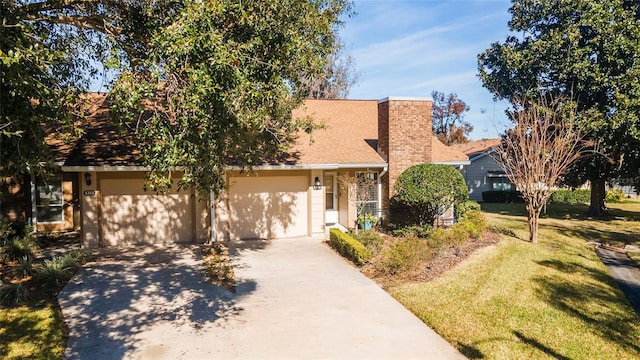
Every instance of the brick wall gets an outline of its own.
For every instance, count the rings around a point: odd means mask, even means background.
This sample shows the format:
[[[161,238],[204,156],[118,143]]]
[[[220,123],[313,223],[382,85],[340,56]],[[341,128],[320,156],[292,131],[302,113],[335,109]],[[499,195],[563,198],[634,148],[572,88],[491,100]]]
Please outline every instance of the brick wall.
[[[405,170],[413,165],[432,162],[431,146],[432,142],[432,101],[428,99],[414,99],[389,98],[381,100],[378,104],[378,150],[388,163],[388,172],[382,180],[383,209],[389,209],[388,199],[393,195],[393,187],[398,176]]]

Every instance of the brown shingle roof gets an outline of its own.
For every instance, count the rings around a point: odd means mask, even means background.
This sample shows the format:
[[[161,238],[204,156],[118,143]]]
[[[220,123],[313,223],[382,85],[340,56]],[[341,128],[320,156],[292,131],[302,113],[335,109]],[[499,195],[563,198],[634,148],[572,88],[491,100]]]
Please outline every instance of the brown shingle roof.
[[[466,154],[470,158],[486,152],[496,147],[501,144],[501,139],[498,138],[494,139],[484,139],[470,142],[462,144],[457,144],[450,146],[457,150],[462,152]]]
[[[437,163],[464,162],[468,160],[468,156],[462,152],[458,149],[452,146],[447,146],[441,142],[434,135],[432,142],[432,162]]]
[[[315,130],[311,136],[302,132],[287,154],[277,161],[269,162],[273,164],[318,165],[335,164],[345,166],[360,164],[366,164],[374,166],[384,166],[387,162],[377,153],[378,121],[378,102],[374,100],[306,100],[304,104],[293,113],[294,117],[310,116],[318,124],[323,124],[323,128]],[[64,161],[64,166],[142,166],[140,153],[133,141],[122,133],[109,115],[109,108],[104,94],[90,94],[88,106],[90,114],[83,122],[84,134],[80,139],[70,143],[62,143],[57,140],[49,139],[50,145],[55,145],[58,161]],[[455,148],[446,146],[433,137],[433,162],[455,162],[466,161],[467,157]]]
[[[139,166],[143,165],[140,153],[131,137],[118,129],[119,124],[112,120],[106,99],[106,95],[102,94],[94,94],[90,97],[91,107],[91,113],[83,122],[84,135],[77,141],[64,162],[64,166]]]
[[[311,135],[301,134],[291,150],[299,156],[298,163],[303,164],[376,164],[385,165],[385,161],[377,152],[378,124],[378,106],[376,100],[306,100],[303,106],[294,112],[294,116],[301,117],[307,115],[311,116],[316,124],[324,124],[324,128],[315,130]]]

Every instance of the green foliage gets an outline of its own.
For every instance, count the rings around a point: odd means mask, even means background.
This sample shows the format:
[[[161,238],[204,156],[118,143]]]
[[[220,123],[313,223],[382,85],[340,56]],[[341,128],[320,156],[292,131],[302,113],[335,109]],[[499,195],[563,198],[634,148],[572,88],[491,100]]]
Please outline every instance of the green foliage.
[[[425,238],[429,237],[433,230],[433,226],[429,225],[410,225],[406,226],[402,226],[393,228],[391,232],[394,236],[401,237],[412,237]]]
[[[536,1],[516,0],[511,5],[509,28],[513,33],[503,43],[497,42],[478,56],[479,75],[484,85],[498,99],[512,99],[516,96],[536,95],[543,93],[576,101],[579,118],[585,125],[585,140],[593,140],[593,151],[575,164],[572,171],[565,179],[570,184],[576,186],[587,180],[591,180],[597,203],[591,205],[590,211],[595,215],[600,215],[605,197],[604,188],[605,180],[620,173],[628,175],[637,174],[640,142],[640,83],[637,79],[640,74],[640,62],[634,60],[640,51],[640,23],[637,3],[632,1],[600,0]]]
[[[440,164],[423,164],[410,167],[399,176],[394,186],[394,195],[392,199],[393,207],[397,209],[407,209],[408,224],[431,225],[437,217],[441,215],[450,207],[468,201],[468,190],[462,175],[452,166]],[[399,222],[392,218],[392,222]]]
[[[618,189],[611,189],[607,191],[606,196],[606,201],[609,203],[618,203],[623,201],[625,197],[624,193],[622,190]]]
[[[17,264],[13,269],[14,274],[15,274],[21,277],[25,277],[29,276],[33,274],[33,256],[26,255],[18,259],[18,263]]]
[[[550,202],[557,203],[589,203],[591,194],[591,191],[586,189],[566,190],[555,190],[550,199]]]
[[[38,284],[46,289],[52,290],[55,293],[60,290],[73,275],[80,266],[80,264],[74,255],[65,255],[61,256],[57,256],[51,259],[47,259],[41,264],[36,265],[34,269],[34,278]]]
[[[434,251],[429,246],[425,240],[415,237],[409,236],[399,240],[383,250],[382,254],[383,258],[377,265],[377,270],[388,275],[393,275],[408,271],[414,268],[423,260],[428,258],[433,255]]]
[[[460,218],[464,217],[467,212],[472,211],[481,211],[481,207],[480,204],[475,201],[471,200],[467,200],[467,201],[459,203],[454,206],[454,211],[456,218]]]
[[[348,234],[344,233],[338,229],[330,229],[330,239],[329,244],[339,252],[343,256],[352,261],[357,265],[363,265],[371,259],[371,252],[361,243]]]
[[[352,235],[357,241],[361,243],[373,254],[377,254],[383,246],[384,242],[384,238],[378,232],[371,230],[364,230]]]
[[[0,282],[0,305],[5,306],[14,306],[25,303],[29,298],[29,293],[27,288],[22,282],[12,283],[7,284]]]
[[[521,193],[516,191],[486,191],[482,193],[482,198],[485,203],[522,203],[523,201]]]
[[[483,231],[486,230],[488,225],[485,217],[481,211],[473,210],[466,213],[464,217],[460,218],[450,229],[445,229],[439,228],[434,230],[428,240],[429,243],[432,248],[437,249],[453,246],[458,246],[474,240],[479,239]]]
[[[133,126],[138,126],[139,144],[147,165],[152,169],[148,181],[151,190],[166,191],[171,185],[171,171],[179,166],[184,173],[176,186],[183,188],[193,185],[205,194],[211,190],[218,193],[225,189],[225,166],[229,164],[247,167],[276,159],[285,152],[299,131],[311,131],[315,126],[310,119],[292,118],[292,112],[309,93],[304,77],[314,78],[324,73],[327,60],[336,41],[336,33],[340,16],[349,10],[350,4],[345,0],[325,0],[241,1],[224,0],[220,1],[184,1],[169,25],[154,29],[144,67],[154,73],[129,72],[121,76],[112,94],[114,112]],[[143,100],[157,105],[154,112],[145,113],[140,105]]]
[[[10,260],[17,260],[22,258],[26,256],[32,257],[34,255],[34,251],[38,249],[38,245],[34,238],[30,236],[26,236],[24,237],[17,238],[12,238],[5,240],[3,245],[1,246],[0,251],[5,259]]]

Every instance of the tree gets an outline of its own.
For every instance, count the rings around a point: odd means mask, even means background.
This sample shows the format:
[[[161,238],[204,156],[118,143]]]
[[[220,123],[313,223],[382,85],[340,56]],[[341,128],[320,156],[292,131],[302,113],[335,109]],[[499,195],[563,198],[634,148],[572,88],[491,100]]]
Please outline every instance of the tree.
[[[541,210],[546,204],[553,193],[554,189],[560,182],[571,166],[582,154],[582,138],[581,131],[577,123],[574,110],[575,103],[562,101],[557,99],[547,101],[542,97],[538,102],[528,99],[524,99],[516,101],[516,108],[509,113],[514,125],[513,129],[508,130],[503,137],[502,146],[492,155],[501,166],[508,178],[516,187],[521,194],[526,206],[529,229],[529,241],[537,242],[538,222]]]
[[[110,94],[112,113],[122,123],[123,128],[135,135],[145,162],[151,169],[148,180],[151,189],[163,192],[171,186],[171,173],[179,169],[182,176],[178,187],[194,186],[202,193],[223,191],[225,187],[223,173],[226,163],[248,168],[261,161],[275,159],[284,152],[298,131],[313,129],[310,119],[292,119],[291,113],[309,93],[302,81],[303,75],[314,79],[323,73],[335,42],[341,15],[351,10],[348,0],[298,0],[270,1],[192,0],[145,2],[116,2],[104,0],[45,1],[24,3],[12,0],[3,2],[3,47],[6,29],[18,29],[43,52],[43,64],[48,64],[48,55],[57,54],[52,66],[41,70],[56,88],[83,91],[87,84],[86,79],[65,76],[71,74],[94,75],[91,64],[98,62],[118,69],[120,75]],[[31,44],[17,41],[2,52],[22,47],[30,49]],[[3,93],[11,93],[24,85],[11,83]],[[60,100],[60,94],[47,94],[47,104]],[[14,70],[18,78],[26,73],[27,67]],[[48,116],[33,121],[53,122],[54,117]],[[41,79],[28,79],[33,85]],[[15,116],[11,115],[9,122],[15,121]]]
[[[354,59],[349,55],[344,53],[344,45],[340,42],[336,42],[327,59],[324,71],[314,78],[307,76],[302,77],[303,86],[307,87],[308,97],[315,99],[346,99],[352,86],[356,84],[360,79],[360,74],[356,71]]]
[[[510,30],[521,35],[508,37],[504,43],[495,43],[478,56],[479,74],[484,86],[494,93],[495,98],[511,100],[533,96],[541,92],[578,101],[577,118],[584,123],[585,136],[593,146],[589,155],[578,161],[567,178],[581,181],[590,180],[592,188],[590,215],[601,215],[605,209],[605,182],[619,171],[632,172],[637,171],[637,162],[630,159],[640,139],[640,84],[637,80],[640,74],[640,62],[636,61],[640,52],[640,22],[637,2],[616,0],[597,0],[537,1],[515,0],[510,10],[512,18],[509,22]]]
[[[433,225],[435,220],[453,206],[458,205],[468,200],[469,196],[467,187],[463,177],[453,166],[441,164],[421,164],[410,167],[399,176],[394,186],[394,195],[392,199],[394,208],[403,208],[407,210],[409,215],[409,222],[420,226]]]
[[[433,125],[433,131],[437,138],[446,145],[450,145],[460,143],[465,143],[469,141],[467,137],[474,128],[469,122],[464,121],[464,113],[469,111],[469,107],[465,102],[460,99],[456,93],[445,94],[437,91],[432,91],[433,105],[432,115]]]

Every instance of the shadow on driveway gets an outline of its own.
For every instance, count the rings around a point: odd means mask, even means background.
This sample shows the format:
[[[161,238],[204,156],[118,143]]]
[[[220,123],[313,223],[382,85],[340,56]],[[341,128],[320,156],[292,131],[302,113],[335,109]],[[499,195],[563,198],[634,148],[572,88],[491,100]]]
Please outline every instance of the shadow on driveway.
[[[132,353],[148,358],[161,357],[174,342],[197,337],[203,327],[212,324],[222,326],[226,318],[241,311],[234,307],[236,296],[205,281],[200,259],[200,249],[198,245],[175,245],[166,247],[150,247],[113,250],[101,250],[97,261],[86,264],[58,295],[59,301],[69,333],[69,337],[65,357],[77,359],[121,359]]]

